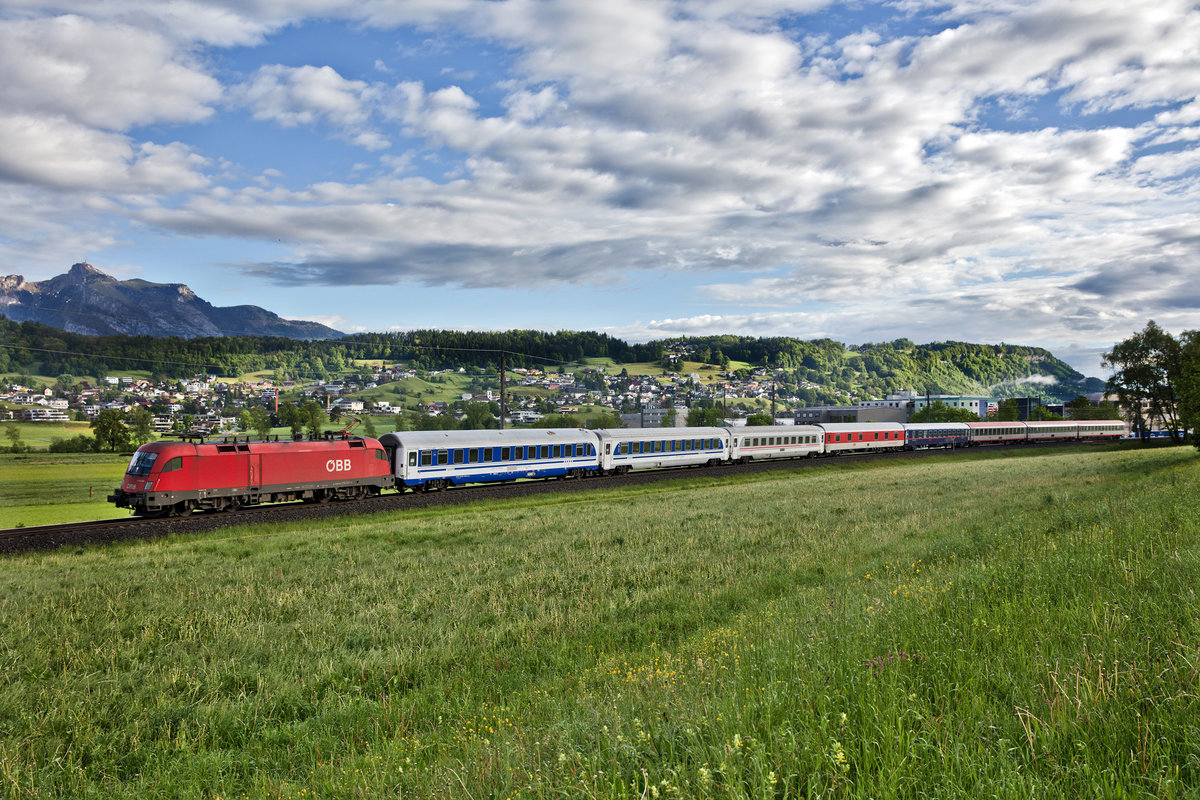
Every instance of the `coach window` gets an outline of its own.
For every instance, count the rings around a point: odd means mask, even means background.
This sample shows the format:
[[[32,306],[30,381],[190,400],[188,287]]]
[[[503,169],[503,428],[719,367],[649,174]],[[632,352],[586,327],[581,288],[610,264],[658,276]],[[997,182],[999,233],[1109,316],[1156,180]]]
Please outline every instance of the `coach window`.
[[[420,462],[421,466],[432,466],[432,451],[420,451]]]

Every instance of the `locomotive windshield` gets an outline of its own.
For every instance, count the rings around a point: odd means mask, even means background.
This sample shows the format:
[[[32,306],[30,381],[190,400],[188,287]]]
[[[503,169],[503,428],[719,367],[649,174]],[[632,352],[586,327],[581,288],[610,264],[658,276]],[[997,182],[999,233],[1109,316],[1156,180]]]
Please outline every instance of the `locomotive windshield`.
[[[142,476],[150,473],[159,453],[153,452],[138,451],[134,455],[127,470],[127,474]]]

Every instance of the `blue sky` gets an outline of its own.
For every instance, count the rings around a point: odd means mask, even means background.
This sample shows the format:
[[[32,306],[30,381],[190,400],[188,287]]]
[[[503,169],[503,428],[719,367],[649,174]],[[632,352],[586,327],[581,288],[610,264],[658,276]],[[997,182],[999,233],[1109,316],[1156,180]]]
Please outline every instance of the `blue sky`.
[[[1200,101],[1200,13],[1191,2],[1111,0],[834,2],[761,0],[6,0],[0,3],[0,272],[43,281],[82,259],[117,277],[184,283],[215,305],[257,304],[290,318],[315,319],[347,332],[424,328],[598,329],[629,340],[716,333],[829,337],[851,344],[906,338],[1043,345],[1089,375],[1101,375],[1100,354],[1153,319],[1170,331],[1200,328]]]

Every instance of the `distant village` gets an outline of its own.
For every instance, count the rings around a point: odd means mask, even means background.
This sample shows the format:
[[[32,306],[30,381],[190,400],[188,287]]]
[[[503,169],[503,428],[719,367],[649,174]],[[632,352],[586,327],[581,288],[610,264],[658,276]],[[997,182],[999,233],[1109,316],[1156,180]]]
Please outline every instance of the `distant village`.
[[[500,409],[499,377],[465,369],[419,371],[400,366],[374,366],[351,378],[307,382],[262,380],[246,383],[202,374],[189,379],[155,381],[110,375],[93,384],[85,380],[40,387],[0,383],[0,418],[28,422],[92,421],[104,410],[115,409],[126,415],[141,407],[152,413],[154,432],[161,434],[197,425],[213,431],[237,430],[240,412],[258,405],[276,413],[281,402],[317,402],[335,418],[340,415],[391,417],[403,412],[461,418],[470,403],[488,403],[494,420]],[[866,421],[904,423],[933,403],[985,418],[997,411],[999,400],[985,396],[937,395],[902,392],[880,399],[856,399],[844,405],[807,407],[776,374],[765,368],[686,374],[668,372],[660,376],[615,374],[593,367],[560,374],[520,368],[508,370],[504,407],[505,424],[532,424],[548,415],[573,414],[584,408],[619,414],[623,427],[685,426],[692,408],[721,409],[726,424],[744,424],[750,413],[769,414],[776,424]],[[416,378],[435,382],[448,373],[466,376],[477,391],[460,393],[456,399],[422,398],[421,393],[387,394],[369,391],[386,384]],[[1044,405],[1039,397],[1018,398],[1018,419],[1036,419],[1038,414],[1059,415],[1070,412],[1060,404]]]

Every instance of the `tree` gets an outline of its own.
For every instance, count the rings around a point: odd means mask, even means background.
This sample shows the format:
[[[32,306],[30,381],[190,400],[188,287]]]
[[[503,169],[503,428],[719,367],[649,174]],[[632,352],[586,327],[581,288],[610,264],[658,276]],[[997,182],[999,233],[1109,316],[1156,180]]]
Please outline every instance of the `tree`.
[[[133,410],[130,416],[131,425],[130,434],[133,443],[139,446],[148,442],[154,438],[153,427],[153,415],[147,408],[139,406]]]
[[[723,413],[721,408],[715,406],[706,408],[700,407],[693,407],[689,409],[687,420],[688,427],[719,427],[724,424]]]
[[[1179,418],[1182,429],[1191,431],[1191,441],[1200,450],[1200,331],[1186,331],[1181,335],[1180,372],[1178,385],[1179,407]]]
[[[249,424],[248,428],[254,430],[259,439],[265,440],[269,437],[272,427],[272,422],[270,414],[264,406],[255,406],[248,410]]]
[[[922,410],[913,414],[911,422],[970,422],[979,421],[978,415],[966,409],[950,407],[940,400],[936,400]]]
[[[1104,402],[1094,404],[1081,395],[1063,405],[1069,419],[1076,420],[1111,420],[1119,418],[1120,412],[1112,403]]]
[[[1000,401],[996,413],[988,415],[990,420],[997,421],[1019,421],[1019,405],[1016,399],[1011,398]]]
[[[748,415],[746,419],[747,426],[771,426],[774,424],[774,420],[770,414],[760,412]]]
[[[107,409],[100,412],[90,426],[94,430],[98,449],[102,450],[106,448],[113,451],[117,451],[128,447],[130,434],[122,418],[121,412],[115,409]]]
[[[328,417],[323,407],[312,400],[303,402],[299,409],[303,426],[311,439],[315,439],[321,436],[324,424],[328,421]]]
[[[1178,440],[1180,435],[1178,412],[1179,400],[1177,388],[1181,371],[1181,346],[1179,341],[1151,320],[1144,330],[1116,344],[1111,352],[1104,355],[1102,364],[1115,370],[1107,382],[1106,391],[1116,395],[1132,426],[1142,435],[1157,421],[1171,433],[1173,439]]]
[[[28,445],[22,442],[20,430],[16,423],[10,422],[5,424],[5,434],[9,439],[11,444],[9,451],[13,453],[22,453],[28,451]]]
[[[460,428],[464,430],[479,430],[487,428],[498,428],[498,420],[493,416],[489,402],[469,402],[465,404],[463,417],[460,423]]]
[[[279,407],[278,416],[282,425],[289,427],[293,438],[299,437],[303,429],[305,422],[304,418],[299,408],[294,404],[290,402],[284,402]]]

